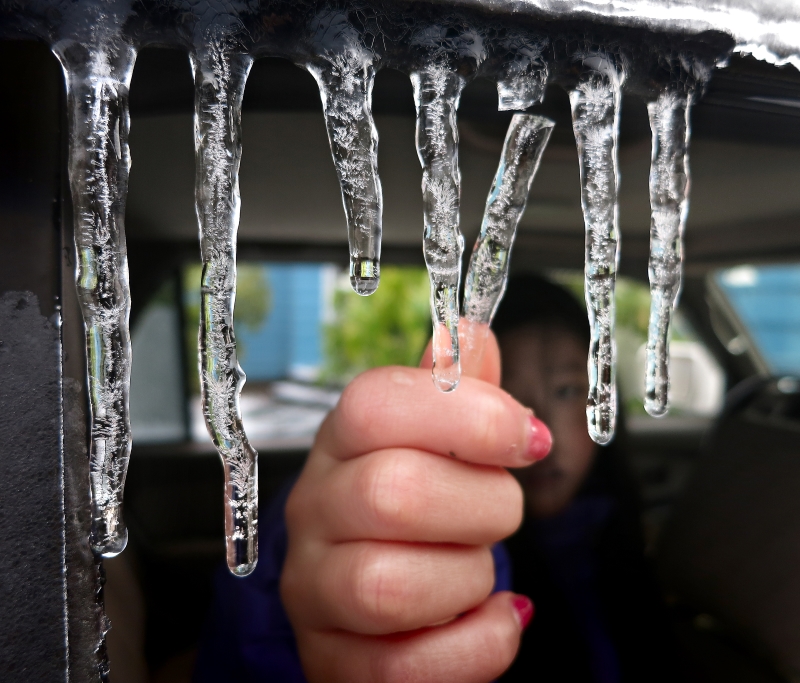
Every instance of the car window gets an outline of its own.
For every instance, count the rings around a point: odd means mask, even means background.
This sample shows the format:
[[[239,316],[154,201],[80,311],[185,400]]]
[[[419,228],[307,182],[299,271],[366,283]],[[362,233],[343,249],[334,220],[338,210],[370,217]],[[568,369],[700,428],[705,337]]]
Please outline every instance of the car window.
[[[766,265],[761,266],[743,265],[719,271],[715,276],[715,280],[747,334],[748,342],[755,346],[770,373],[800,375],[800,264]]]
[[[328,263],[242,262],[238,266],[235,317],[238,358],[247,378],[239,403],[246,434],[259,451],[308,448],[325,414],[334,406],[344,385],[360,372],[383,364],[416,365],[430,335],[427,273],[423,267],[383,267],[380,289],[368,298],[353,294],[347,270]],[[190,440],[204,444],[210,443],[201,408],[197,352],[201,267],[192,263],[162,288],[138,316],[132,331],[133,357],[131,388],[132,433],[137,444]]]
[[[235,315],[238,359],[247,377],[240,403],[246,433],[258,450],[307,448],[326,413],[336,402],[343,386],[357,374],[372,367],[391,364],[416,365],[430,335],[428,275],[423,267],[384,266],[379,290],[369,298],[353,295],[346,269],[327,263],[246,262],[239,264]],[[161,443],[190,440],[207,445],[209,439],[202,414],[198,374],[197,343],[200,296],[200,264],[190,264],[163,286],[136,318],[132,333],[131,420],[136,444]],[[645,351],[650,296],[646,284],[620,277],[617,287],[617,315],[618,383],[621,402],[630,427],[646,429],[657,421],[646,414],[643,407]],[[713,417],[721,408],[724,391],[724,373],[678,311],[673,328],[671,347],[671,405],[669,417]],[[550,274],[583,300],[583,277],[581,272],[560,271]]]
[[[618,277],[616,287],[616,313],[617,381],[621,403],[630,428],[645,430],[675,418],[712,418],[722,409],[725,389],[724,373],[716,360],[679,310],[675,313],[671,330],[670,353],[670,410],[665,418],[651,418],[644,409],[644,381],[647,333],[650,305],[649,287],[644,283],[627,277]],[[551,275],[583,300],[583,272],[557,271]]]

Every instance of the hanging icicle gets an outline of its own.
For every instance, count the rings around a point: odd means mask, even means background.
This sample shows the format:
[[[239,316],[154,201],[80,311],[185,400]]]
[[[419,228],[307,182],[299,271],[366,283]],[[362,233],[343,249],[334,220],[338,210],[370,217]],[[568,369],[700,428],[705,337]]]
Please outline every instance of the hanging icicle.
[[[590,387],[587,405],[587,418],[589,434],[596,443],[605,444],[613,438],[616,420],[616,381],[614,329],[615,311],[614,294],[618,255],[618,168],[617,153],[621,88],[624,76],[606,55],[591,55],[582,59],[583,70],[578,83],[570,93],[573,127],[578,150],[581,182],[581,199],[586,232],[585,277],[585,293],[591,331],[589,358],[589,375]]]
[[[463,362],[474,369],[473,375],[480,368],[490,323],[506,288],[511,251],[517,228],[524,212],[531,186],[555,123],[549,119],[531,114],[516,113],[513,117],[506,135],[500,161],[487,202],[479,236],[474,246],[466,278],[461,329]]]
[[[76,252],[76,285],[85,327],[91,419],[90,470],[91,475],[92,527],[91,543],[94,551],[112,558],[125,548],[128,536],[121,517],[124,484],[130,453],[129,385],[130,381],[130,338],[128,326],[130,299],[124,225],[124,214],[130,164],[128,141],[129,128],[128,91],[136,53],[133,47],[98,28],[96,42],[89,45],[66,39],[52,46],[64,69],[67,87],[69,138],[69,175],[73,205]]]
[[[370,295],[378,288],[380,276],[380,256],[382,225],[382,193],[377,167],[378,136],[371,110],[372,92],[375,74],[374,55],[364,45],[359,35],[341,12],[323,12],[312,21],[312,44],[317,56],[305,64],[319,86],[331,150],[340,185],[347,222],[350,253],[350,278],[353,289],[362,296]]]
[[[542,101],[548,78],[549,70],[542,54],[549,41],[544,37],[513,31],[509,31],[502,40],[499,47],[505,54],[500,67],[501,75],[497,82],[498,96],[498,111],[523,111]]]
[[[451,67],[445,59],[433,59],[411,74],[417,114],[416,139],[418,156],[423,170],[422,186],[424,219],[423,250],[431,285],[431,313],[433,324],[433,376],[435,385],[442,391],[452,391],[459,383],[461,374],[458,329],[459,308],[458,299],[464,240],[459,228],[460,194],[460,172],[458,162],[458,133],[456,117],[460,96],[466,80]]]
[[[689,129],[689,115],[693,94],[677,88],[666,88],[648,106],[652,137],[650,184],[651,217],[649,273],[651,301],[646,352],[645,408],[651,416],[664,416],[668,410],[669,392],[669,338],[673,312],[680,292],[683,255],[683,236],[688,210],[689,170],[688,163]]]
[[[225,527],[227,564],[232,573],[241,577],[251,573],[256,566],[258,528],[257,454],[248,441],[242,426],[239,395],[246,378],[238,363],[233,321],[236,282],[236,239],[240,209],[238,174],[241,156],[241,103],[252,58],[241,50],[234,35],[219,26],[208,29],[192,55],[195,85],[196,210],[199,223],[202,261],[201,307],[199,340],[202,401],[207,428],[222,459],[225,477]]]

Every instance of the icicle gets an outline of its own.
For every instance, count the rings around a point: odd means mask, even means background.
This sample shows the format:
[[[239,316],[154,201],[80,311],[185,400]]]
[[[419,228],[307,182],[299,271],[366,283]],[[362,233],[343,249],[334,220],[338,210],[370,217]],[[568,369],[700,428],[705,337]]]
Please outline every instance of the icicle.
[[[239,397],[245,378],[237,359],[233,322],[236,281],[236,242],[240,205],[238,174],[241,155],[241,105],[245,84],[253,59],[241,52],[232,36],[218,27],[206,32],[203,45],[197,47],[192,57],[195,81],[196,211],[199,220],[202,258],[201,311],[199,340],[202,399],[207,428],[222,459],[225,476],[225,526],[228,567],[235,575],[244,576],[252,572],[257,562],[258,495],[257,490],[257,454],[248,441],[242,426]]]
[[[353,289],[361,296],[371,295],[378,288],[380,276],[380,255],[382,224],[382,193],[377,167],[378,136],[371,110],[372,90],[375,76],[374,55],[364,47],[357,33],[341,13],[325,13],[312,22],[313,42],[320,55],[305,65],[319,85],[331,150],[340,185],[347,222],[350,253],[350,278]]]
[[[499,166],[487,201],[480,233],[473,250],[466,278],[461,331],[463,362],[476,370],[480,368],[489,326],[506,287],[511,249],[519,222],[524,212],[531,186],[554,125],[550,119],[530,114],[518,113],[513,116],[506,135]]]
[[[123,491],[131,447],[128,404],[130,373],[130,338],[128,326],[130,297],[124,227],[124,214],[130,164],[128,141],[129,124],[128,91],[136,53],[132,47],[108,36],[93,46],[64,40],[53,47],[60,60],[66,76],[69,126],[69,175],[73,205],[76,252],[76,284],[85,326],[91,420],[90,464],[92,508],[91,544],[94,550],[106,557],[113,557],[125,548],[128,536],[121,517]]]
[[[668,354],[671,319],[680,291],[683,250],[682,243],[688,208],[689,171],[688,167],[689,117],[692,95],[675,89],[664,89],[654,102],[647,104],[652,132],[652,145],[650,179],[651,220],[649,273],[651,300],[646,357],[645,408],[651,416],[664,416],[668,410],[669,376]]]
[[[583,59],[584,71],[577,85],[570,93],[573,125],[579,156],[581,184],[581,199],[586,232],[585,294],[591,330],[589,365],[590,388],[587,404],[587,419],[590,436],[596,443],[605,444],[613,438],[616,419],[616,380],[614,330],[615,309],[614,293],[618,256],[618,216],[617,193],[618,186],[617,145],[619,125],[619,111],[623,76],[606,57],[594,55]]]
[[[547,44],[547,39],[520,33],[510,32],[501,43],[503,49],[507,52],[507,56],[503,61],[500,68],[502,75],[497,84],[498,94],[498,110],[503,111],[523,111],[542,101],[548,76],[548,67],[541,54]]]
[[[461,373],[458,334],[459,307],[458,302],[462,254],[465,246],[459,227],[460,187],[460,173],[458,163],[458,136],[456,113],[465,79],[444,61],[433,59],[411,74],[417,113],[416,141],[418,154],[423,170],[422,186],[424,219],[423,249],[431,284],[431,312],[433,324],[433,380],[438,389],[446,392],[457,388]]]

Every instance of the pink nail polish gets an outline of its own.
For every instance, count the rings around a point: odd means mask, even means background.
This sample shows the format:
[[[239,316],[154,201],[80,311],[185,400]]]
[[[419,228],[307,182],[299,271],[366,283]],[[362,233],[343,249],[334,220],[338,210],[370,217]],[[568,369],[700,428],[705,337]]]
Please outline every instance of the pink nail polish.
[[[512,605],[515,611],[521,630],[525,630],[532,618],[535,610],[533,602],[527,597],[518,593],[512,600]]]
[[[545,424],[534,416],[529,415],[530,432],[526,457],[534,461],[538,461],[547,456],[551,449],[552,445],[552,436],[549,430]]]

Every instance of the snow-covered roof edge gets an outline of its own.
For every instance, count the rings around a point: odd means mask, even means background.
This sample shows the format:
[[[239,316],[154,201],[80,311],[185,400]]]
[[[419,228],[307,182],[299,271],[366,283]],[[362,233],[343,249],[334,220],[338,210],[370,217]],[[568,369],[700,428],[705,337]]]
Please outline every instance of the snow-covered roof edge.
[[[458,0],[457,4],[506,13],[536,14],[545,17],[564,20],[575,19],[624,26],[644,28],[657,32],[681,32],[696,34],[711,30],[721,31],[732,36],[736,42],[735,51],[776,65],[791,64],[800,70],[800,0],[669,0],[665,1],[647,0]]]

